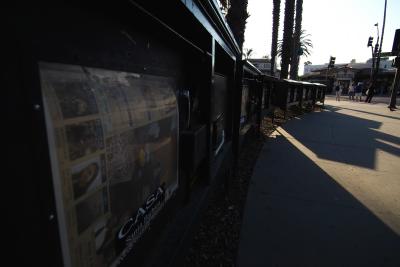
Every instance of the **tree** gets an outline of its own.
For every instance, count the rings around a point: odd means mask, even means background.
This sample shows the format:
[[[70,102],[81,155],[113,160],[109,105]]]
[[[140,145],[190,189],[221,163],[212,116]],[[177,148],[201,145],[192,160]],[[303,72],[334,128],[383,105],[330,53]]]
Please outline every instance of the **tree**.
[[[289,67],[292,51],[292,45],[294,18],[294,14],[295,0],[286,0],[285,3],[285,8],[284,27],[283,38],[281,63],[282,61],[281,68],[281,79],[285,79],[288,78],[289,71]]]
[[[249,49],[245,48],[244,51],[244,55],[246,60],[250,58],[253,52],[253,49]]]
[[[280,11],[280,7],[281,1],[279,0],[273,0],[273,20],[272,35],[271,54],[271,75],[274,76],[275,69],[275,65],[277,53],[278,37],[279,23]]]
[[[295,24],[293,48],[292,53],[291,61],[290,74],[290,78],[296,80],[298,76],[298,68],[300,56],[302,53],[300,45],[300,38],[302,29],[302,18],[303,0],[297,0],[296,3],[296,13],[295,20],[296,24]]]
[[[231,0],[230,3],[230,7],[227,14],[226,18],[229,25],[238,44],[241,51],[243,50],[244,36],[245,29],[246,25],[246,21],[249,16],[249,15],[247,11],[247,7],[248,1],[246,0]]]
[[[307,57],[311,55],[311,48],[313,48],[313,45],[311,40],[309,37],[312,35],[306,33],[306,30],[301,30],[300,41],[300,47],[302,54],[303,55]],[[278,43],[277,55],[282,58],[283,41],[284,40],[279,40]]]
[[[314,47],[310,38],[311,36],[311,34],[307,33],[306,30],[301,30],[300,39],[300,48],[303,54],[301,54],[307,57],[311,55],[311,48],[315,48]],[[283,41],[282,39],[278,41],[278,49],[277,56],[280,57],[282,56],[282,47]]]

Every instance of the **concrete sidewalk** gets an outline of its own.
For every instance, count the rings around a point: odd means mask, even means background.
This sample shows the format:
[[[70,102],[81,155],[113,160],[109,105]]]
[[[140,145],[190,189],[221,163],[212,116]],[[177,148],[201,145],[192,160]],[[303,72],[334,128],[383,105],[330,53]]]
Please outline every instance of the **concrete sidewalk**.
[[[328,100],[326,104],[327,110],[304,115],[300,118],[291,120],[272,135],[266,143],[255,167],[247,198],[237,262],[239,266],[400,266],[400,111],[391,112],[386,108],[387,104],[369,104],[344,101],[338,102]]]

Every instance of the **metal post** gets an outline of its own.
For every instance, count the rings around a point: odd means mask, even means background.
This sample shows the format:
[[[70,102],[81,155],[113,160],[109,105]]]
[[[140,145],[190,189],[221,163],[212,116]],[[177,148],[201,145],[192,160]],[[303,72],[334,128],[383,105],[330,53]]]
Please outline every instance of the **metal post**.
[[[394,61],[398,63],[398,65],[396,65],[397,70],[396,71],[395,79],[391,94],[391,98],[390,103],[388,107],[389,108],[392,110],[392,109],[396,109],[396,102],[397,92],[400,91],[400,75],[399,71],[400,67],[400,56],[397,56],[396,60]]]
[[[370,77],[370,79],[372,82],[374,69],[375,63],[374,48],[371,44],[372,63]]]
[[[327,72],[326,70],[326,75],[325,79],[326,83],[328,82],[327,78],[330,67],[329,69],[329,64],[328,62]]]

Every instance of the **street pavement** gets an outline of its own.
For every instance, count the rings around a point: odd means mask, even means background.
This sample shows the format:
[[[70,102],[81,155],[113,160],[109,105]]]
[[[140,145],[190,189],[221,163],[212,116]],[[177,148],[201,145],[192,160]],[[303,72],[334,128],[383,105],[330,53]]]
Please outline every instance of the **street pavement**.
[[[386,104],[378,103],[371,104],[343,101],[338,102],[328,99],[325,103],[326,110],[310,113],[293,119],[277,129],[268,139],[261,152],[254,170],[247,197],[238,253],[237,266],[400,266],[400,110],[390,112]]]

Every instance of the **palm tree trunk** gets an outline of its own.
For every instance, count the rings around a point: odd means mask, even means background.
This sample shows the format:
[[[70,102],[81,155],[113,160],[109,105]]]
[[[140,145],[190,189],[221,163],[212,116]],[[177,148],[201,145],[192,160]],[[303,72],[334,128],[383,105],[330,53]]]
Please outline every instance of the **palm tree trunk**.
[[[288,73],[289,67],[292,51],[292,42],[293,32],[294,18],[294,14],[295,0],[286,0],[285,5],[284,29],[283,37],[282,54],[281,75],[281,79],[287,79],[288,77]]]
[[[294,39],[292,55],[291,62],[290,74],[290,78],[296,80],[298,77],[298,69],[300,56],[299,56],[298,52],[300,48],[300,39],[302,24],[302,10],[303,0],[297,0],[296,3],[296,12],[295,23],[296,21],[295,28]]]
[[[278,33],[279,27],[280,7],[281,0],[273,0],[273,19],[272,36],[271,55],[271,69],[270,71],[272,76],[274,76],[275,70],[275,66],[277,53]]]

